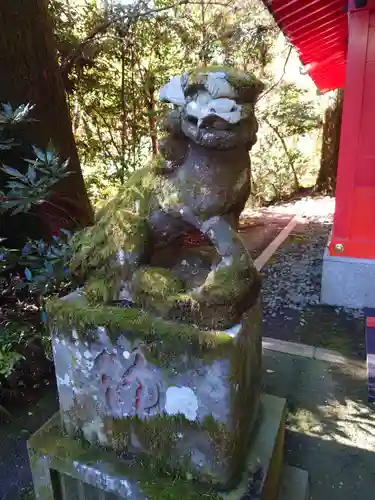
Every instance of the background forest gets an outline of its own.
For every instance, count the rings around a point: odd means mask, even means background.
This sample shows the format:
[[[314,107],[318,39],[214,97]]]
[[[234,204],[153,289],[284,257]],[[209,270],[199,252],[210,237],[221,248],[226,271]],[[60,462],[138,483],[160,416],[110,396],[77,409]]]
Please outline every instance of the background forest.
[[[313,185],[317,174],[319,159],[316,154],[322,115],[327,99],[319,98],[309,77],[295,74],[301,65],[271,17],[259,0],[204,0],[177,2],[172,9],[169,1],[160,0],[150,7],[150,3],[139,2],[132,6],[117,2],[103,2],[107,21],[103,21],[103,3],[96,1],[61,1],[52,2],[58,48],[65,74],[65,81],[76,141],[90,197],[95,204],[110,194],[116,184],[122,184],[129,174],[145,162],[151,153],[157,153],[158,118],[163,109],[158,102],[158,90],[170,77],[196,65],[223,64],[254,72],[268,87],[258,106],[258,118],[261,126],[258,143],[252,155],[253,167],[253,201],[264,202],[278,199],[307,183]],[[75,51],[74,61],[68,58]]]
[[[0,404],[8,418],[9,399],[12,394],[37,388],[40,377],[51,371],[48,335],[45,326],[44,300],[52,294],[63,294],[77,285],[66,264],[69,258],[69,240],[73,231],[92,222],[95,210],[125,183],[129,175],[157,154],[159,123],[165,108],[158,101],[158,89],[173,76],[197,65],[222,64],[253,72],[267,85],[256,106],[259,125],[258,141],[252,152],[252,192],[249,204],[256,205],[274,203],[308,188],[330,191],[334,189],[342,98],[342,93],[320,96],[309,77],[303,74],[299,59],[260,0],[165,0],[124,2],[119,0],[16,0],[5,2],[0,14],[0,103],[4,103],[0,115],[0,215]]]

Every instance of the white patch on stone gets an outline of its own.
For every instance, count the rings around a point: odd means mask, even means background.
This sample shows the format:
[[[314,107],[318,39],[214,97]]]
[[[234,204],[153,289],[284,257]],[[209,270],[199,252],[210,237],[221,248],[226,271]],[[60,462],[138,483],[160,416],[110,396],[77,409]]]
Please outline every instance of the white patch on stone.
[[[119,300],[125,300],[132,301],[132,299],[131,284],[128,282],[124,282],[119,294]]]
[[[169,82],[161,88],[159,96],[160,95],[160,100],[169,102],[178,106],[183,106],[185,103],[185,97],[182,89],[181,82],[181,76],[176,76],[171,78]]]
[[[104,430],[104,425],[102,425],[99,427],[98,436],[99,442],[103,445],[104,445],[108,444],[108,440]]]
[[[131,498],[135,497],[134,496],[133,489],[131,487],[130,483],[125,479],[121,479],[120,482],[122,486],[126,489],[127,495]]]
[[[204,91],[199,91],[199,92],[196,98],[196,102],[198,107],[206,105],[212,100],[212,97],[208,92]]]
[[[234,338],[238,335],[240,331],[242,326],[241,324],[238,324],[224,331],[227,333],[227,334]]]
[[[69,376],[65,373],[64,377],[57,377],[57,379],[60,385],[70,385],[71,383]]]
[[[72,335],[73,339],[77,340],[79,339],[78,334],[76,329],[73,329],[72,331]]]
[[[119,266],[124,266],[125,262],[125,254],[123,250],[118,250],[117,255],[118,263],[121,265]]]
[[[225,72],[212,72],[207,75],[207,81],[205,86],[212,97],[219,97],[236,98],[237,94],[234,88],[229,83]]]
[[[89,371],[87,372],[91,371],[94,365],[94,361],[92,360],[86,360],[85,370]]]
[[[106,344],[110,343],[110,341],[108,337],[106,328],[102,326],[98,326],[97,328],[98,340],[100,344]]]
[[[172,386],[167,389],[166,394],[166,399],[165,410],[168,415],[172,415],[183,414],[188,420],[192,421],[196,420],[197,416],[198,406],[198,401],[196,396],[192,389],[188,387],[180,387]]]
[[[92,357],[92,356],[91,352],[87,350],[88,351],[85,351],[83,355],[86,360],[90,360]]]
[[[104,431],[104,424],[100,418],[96,418],[90,422],[86,422],[82,428],[84,436],[88,441],[92,441],[96,435],[100,443],[104,445],[109,443],[106,435]]]
[[[124,351],[123,354],[123,356],[125,359],[129,359],[130,357],[130,353],[128,351]]]
[[[221,98],[217,99],[213,99],[205,103],[198,100],[189,102],[186,106],[186,114],[190,116],[194,117],[198,120],[198,124],[202,122],[203,119],[209,116],[218,116],[229,123],[234,124],[238,123],[241,119],[243,110],[241,105],[237,104],[234,100],[225,98]]]

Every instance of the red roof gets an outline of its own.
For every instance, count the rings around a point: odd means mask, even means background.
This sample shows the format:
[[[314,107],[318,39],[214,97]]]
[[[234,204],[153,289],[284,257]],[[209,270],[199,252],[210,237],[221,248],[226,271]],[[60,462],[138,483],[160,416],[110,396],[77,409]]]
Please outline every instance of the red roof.
[[[337,88],[344,87],[345,80],[346,58],[348,38],[348,22],[346,10],[347,0],[262,0],[272,14],[280,27],[296,48],[303,64],[319,89],[324,92]]]

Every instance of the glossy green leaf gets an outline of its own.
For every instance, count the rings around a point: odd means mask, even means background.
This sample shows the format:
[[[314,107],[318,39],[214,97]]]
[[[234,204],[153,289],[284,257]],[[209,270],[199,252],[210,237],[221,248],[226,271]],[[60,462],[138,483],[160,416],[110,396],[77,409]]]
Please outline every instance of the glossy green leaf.
[[[2,169],[1,170],[12,177],[20,179],[26,182],[27,182],[27,179],[22,173],[12,167],[4,166],[0,168]]]

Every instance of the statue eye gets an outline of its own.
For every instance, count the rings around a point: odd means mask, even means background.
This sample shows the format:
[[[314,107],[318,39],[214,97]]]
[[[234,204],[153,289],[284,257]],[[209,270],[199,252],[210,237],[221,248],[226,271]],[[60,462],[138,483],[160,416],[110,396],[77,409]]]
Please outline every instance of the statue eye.
[[[236,110],[236,106],[233,106],[230,111],[231,112],[237,111]]]

